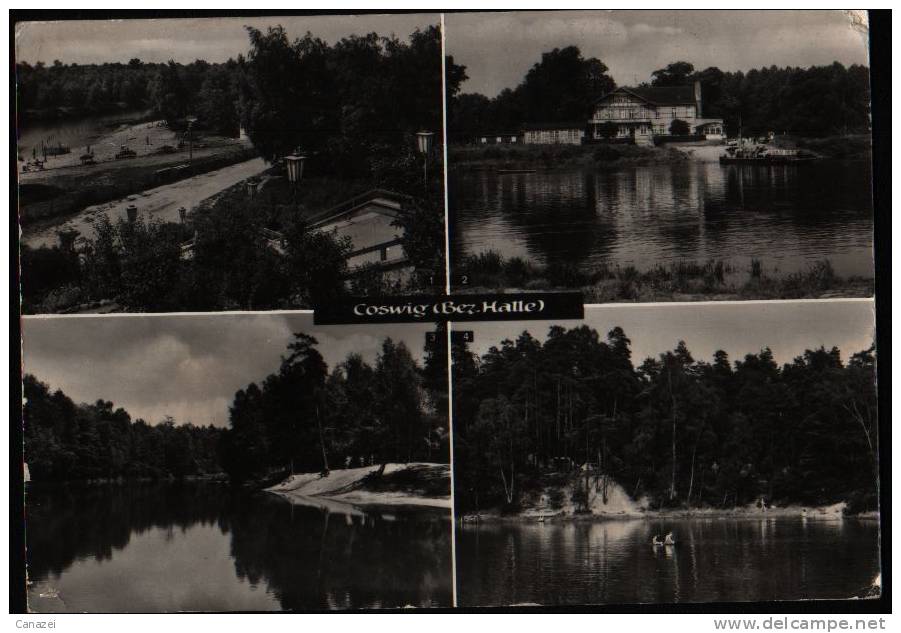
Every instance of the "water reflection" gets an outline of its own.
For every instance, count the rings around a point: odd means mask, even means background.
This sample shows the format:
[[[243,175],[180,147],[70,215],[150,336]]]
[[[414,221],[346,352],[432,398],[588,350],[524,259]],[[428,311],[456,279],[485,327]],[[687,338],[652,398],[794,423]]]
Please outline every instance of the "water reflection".
[[[562,171],[499,175],[492,172],[459,172],[451,178],[450,204],[455,222],[454,257],[491,250],[545,264],[568,262],[588,268],[604,263],[645,269],[675,261],[720,259],[746,270],[751,258],[761,259],[768,270],[785,273],[800,270],[818,259],[829,258],[840,275],[872,276],[872,212],[869,164],[865,161],[825,161],[795,166],[721,166],[715,162],[688,161],[672,164],[639,166],[613,171]]]
[[[666,521],[625,521],[468,525],[457,532],[459,600],[462,606],[524,604],[660,603],[848,598],[870,583],[879,570],[877,522],[807,520],[783,518],[754,519],[709,519]],[[677,543],[671,547],[653,547],[652,536],[673,530]]]
[[[17,147],[19,155],[26,159],[32,157],[32,149],[39,158],[41,143],[52,146],[60,145],[68,146],[74,151],[95,142],[100,135],[111,130],[126,122],[134,121],[148,116],[151,111],[135,110],[103,115],[98,115],[68,119],[45,121],[31,123],[20,120],[17,129]]]
[[[451,606],[450,520],[447,512],[407,508],[361,510],[352,506],[295,505],[268,494],[236,494],[224,486],[147,485],[74,489],[30,490],[27,502],[27,534],[30,608],[39,611],[301,610],[305,609]]]

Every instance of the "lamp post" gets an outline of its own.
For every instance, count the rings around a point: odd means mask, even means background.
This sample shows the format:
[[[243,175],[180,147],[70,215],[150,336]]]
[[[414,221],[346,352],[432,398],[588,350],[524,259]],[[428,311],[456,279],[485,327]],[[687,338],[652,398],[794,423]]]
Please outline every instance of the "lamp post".
[[[297,183],[302,179],[304,166],[306,158],[302,153],[298,147],[293,153],[285,157],[288,179],[292,187],[292,196],[296,196],[296,191]]]
[[[188,124],[187,131],[189,139],[189,165],[193,164],[192,163],[193,153],[193,124],[196,122],[197,118],[193,116],[187,116],[186,120]]]
[[[427,173],[428,157],[433,141],[434,133],[422,130],[416,133],[418,151],[423,155],[424,165],[424,188],[428,191],[428,178]]]

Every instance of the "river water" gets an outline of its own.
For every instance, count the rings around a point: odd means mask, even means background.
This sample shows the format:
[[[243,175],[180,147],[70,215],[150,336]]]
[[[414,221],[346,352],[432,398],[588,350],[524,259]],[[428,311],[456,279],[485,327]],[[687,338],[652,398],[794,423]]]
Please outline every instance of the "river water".
[[[602,264],[635,267],[642,271],[680,261],[724,260],[746,275],[752,258],[760,259],[766,272],[776,275],[803,270],[815,261],[829,258],[837,274],[873,277],[873,219],[869,162],[825,160],[794,166],[722,166],[711,160],[693,160],[678,163],[628,167],[612,171],[570,170],[539,171],[531,174],[501,174],[491,171],[461,171],[450,176],[450,206],[454,228],[452,238],[452,265],[467,255],[493,250],[507,258],[516,256],[539,264],[568,263],[589,271]]]
[[[149,111],[134,110],[116,113],[30,123],[20,119],[17,131],[17,146],[19,154],[25,159],[31,159],[33,150],[37,158],[41,158],[41,143],[50,146],[64,145],[69,147],[77,155],[85,146],[94,144],[98,138],[114,129],[145,117],[149,114]]]
[[[34,488],[27,492],[27,538],[29,581],[29,607],[36,612],[159,612],[163,611],[302,610],[452,606],[450,511],[424,508],[358,508],[342,504],[295,505],[268,493],[234,493],[226,485],[146,485]]]
[[[684,603],[722,601],[751,601],[849,598],[870,585],[879,571],[878,522],[865,520],[786,518],[734,519],[712,518],[662,521],[638,520],[614,520],[601,522],[470,524],[456,531],[458,599],[461,606],[530,604],[556,605],[583,604]],[[664,548],[651,547],[652,535],[673,531],[677,545]]]

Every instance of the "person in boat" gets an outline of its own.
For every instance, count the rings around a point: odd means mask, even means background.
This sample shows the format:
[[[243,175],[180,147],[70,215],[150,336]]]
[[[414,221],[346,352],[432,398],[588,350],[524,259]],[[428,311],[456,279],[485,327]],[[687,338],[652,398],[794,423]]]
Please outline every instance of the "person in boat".
[[[671,531],[666,534],[664,541],[664,545],[668,545],[670,546],[675,544],[675,543],[672,532]]]
[[[661,537],[660,535],[656,534],[652,537],[652,545],[655,547],[663,547],[664,545],[664,541]]]

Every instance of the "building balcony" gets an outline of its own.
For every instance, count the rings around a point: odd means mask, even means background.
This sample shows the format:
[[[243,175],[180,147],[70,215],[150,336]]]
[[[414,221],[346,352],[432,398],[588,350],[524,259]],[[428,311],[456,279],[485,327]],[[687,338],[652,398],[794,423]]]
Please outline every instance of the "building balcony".
[[[604,118],[600,119],[594,118],[587,121],[591,125],[598,125],[606,123],[611,123],[623,125],[627,125],[631,124],[638,125],[643,124],[650,125],[654,119],[648,118]]]

